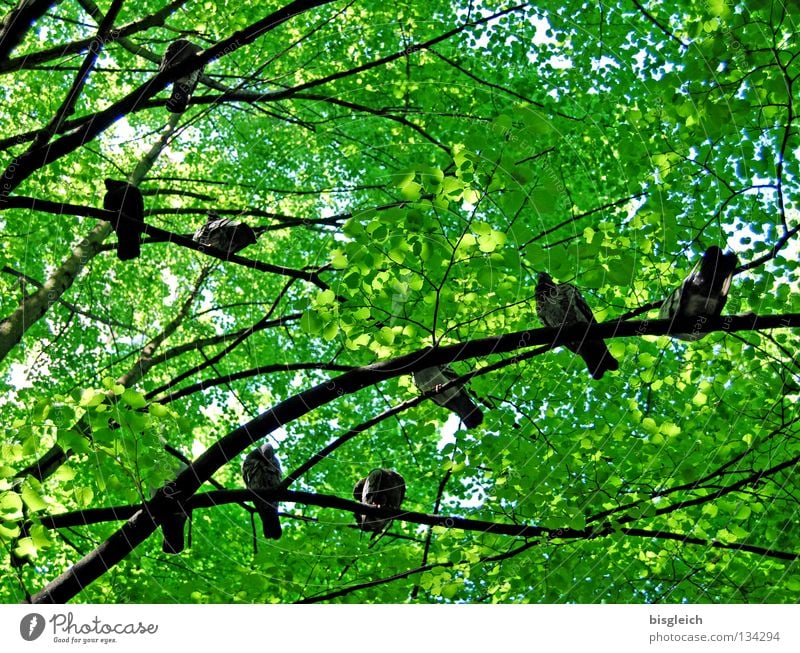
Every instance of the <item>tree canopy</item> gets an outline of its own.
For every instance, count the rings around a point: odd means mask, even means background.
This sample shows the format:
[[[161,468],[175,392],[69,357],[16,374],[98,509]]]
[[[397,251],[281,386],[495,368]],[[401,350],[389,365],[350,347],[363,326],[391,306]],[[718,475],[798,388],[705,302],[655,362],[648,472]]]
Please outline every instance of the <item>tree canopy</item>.
[[[799,536],[800,393],[798,252],[800,4],[775,0],[427,3],[326,0],[262,3],[5,0],[0,42],[2,183],[0,187],[0,429],[0,600],[7,602],[486,602],[796,602],[800,599]],[[705,337],[692,342],[676,339],[658,309],[713,244],[739,256],[723,317],[704,321]],[[247,453],[266,442],[272,443],[284,473],[283,485],[257,493],[279,504],[282,538],[265,540],[240,468]],[[536,314],[535,288],[540,271],[578,287],[599,324],[545,329]],[[434,390],[467,387],[484,420],[471,429],[413,385],[412,372],[447,363],[460,378]],[[138,187],[145,205],[140,257],[120,261],[116,238],[138,237],[129,207],[120,214],[103,202],[109,177]],[[396,470],[406,482],[401,508],[363,506],[353,486],[376,468]],[[210,212],[251,227],[257,241],[231,253],[192,239]],[[586,337],[603,338],[620,367],[595,381],[581,358],[563,345]],[[190,515],[181,554],[163,553],[161,523],[183,513]],[[201,72],[185,112],[168,105],[172,87]],[[161,67],[167,45],[182,37],[200,49]],[[358,529],[357,517],[394,521],[376,537]]]

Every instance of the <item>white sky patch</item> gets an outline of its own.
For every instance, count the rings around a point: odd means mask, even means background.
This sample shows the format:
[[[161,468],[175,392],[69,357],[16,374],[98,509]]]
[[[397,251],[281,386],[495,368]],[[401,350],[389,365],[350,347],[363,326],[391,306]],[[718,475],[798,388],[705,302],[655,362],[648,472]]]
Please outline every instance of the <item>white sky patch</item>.
[[[126,155],[135,158],[139,158],[145,155],[149,149],[144,139],[138,139],[136,132],[127,120],[126,117],[122,117],[113,124],[107,131],[108,137],[107,146],[110,151],[119,154],[119,150],[124,147]],[[129,152],[131,147],[136,148],[133,153]]]
[[[111,141],[112,144],[124,141],[124,142],[128,142],[136,138],[136,133],[135,131],[128,121],[126,117],[123,117],[114,123],[113,128],[115,139]]]
[[[16,389],[30,388],[34,386],[29,379],[29,368],[20,363],[12,363],[9,368],[9,377],[11,382],[11,386]]]
[[[451,444],[456,445],[456,434],[461,427],[461,420],[452,412],[442,427],[439,441],[437,445],[437,451],[441,452],[447,444]],[[450,494],[445,495],[445,500],[456,505],[459,509],[475,509],[479,508],[484,504],[485,498],[481,493],[477,493],[466,499],[456,497]],[[469,485],[469,480],[465,478],[458,478],[457,481],[464,485]]]
[[[211,423],[216,422],[221,420],[223,414],[220,407],[213,403],[209,403],[201,406],[199,410],[203,416],[207,418]]]
[[[177,291],[179,286],[179,279],[172,271],[166,268],[161,268],[161,278],[164,283],[169,289],[169,295],[164,300],[164,305],[171,306],[174,304],[178,297]]]
[[[557,39],[547,33],[551,30],[551,26],[549,22],[546,18],[539,16],[531,16],[530,23],[535,26],[536,30],[533,40],[533,43],[538,44],[548,44],[552,45],[557,43]]]
[[[597,59],[592,60],[592,70],[596,71],[608,68],[621,69],[620,63],[615,59],[604,55]]]
[[[207,450],[207,446],[195,439],[192,443],[191,448],[191,455],[193,459],[197,458]]]
[[[182,164],[186,158],[186,154],[184,150],[167,147],[162,152],[162,156],[164,156],[170,163],[178,165]]]
[[[573,63],[569,58],[559,55],[553,55],[546,60],[546,64],[550,66],[555,69],[568,69],[573,67]]]
[[[268,437],[268,439],[277,443],[281,443],[287,438],[288,434],[284,427],[279,427],[273,431]]]
[[[448,444],[456,445],[456,439],[455,435],[459,428],[460,420],[457,415],[451,413],[442,428],[439,442],[437,445],[437,451],[441,451]]]

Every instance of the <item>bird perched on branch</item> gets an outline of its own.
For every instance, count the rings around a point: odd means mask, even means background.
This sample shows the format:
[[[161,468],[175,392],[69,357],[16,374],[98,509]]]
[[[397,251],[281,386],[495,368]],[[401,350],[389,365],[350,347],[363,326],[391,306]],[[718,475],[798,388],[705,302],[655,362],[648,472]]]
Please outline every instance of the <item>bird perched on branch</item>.
[[[187,521],[191,516],[179,502],[179,496],[174,493],[170,493],[171,486],[157,490],[156,497],[168,499],[171,509],[160,516],[160,523],[163,537],[162,544],[162,550],[164,553],[177,554],[183,551],[185,547],[184,538],[184,530]]]
[[[475,428],[483,422],[483,413],[472,400],[467,390],[457,384],[439,393],[438,388],[458,378],[457,374],[447,365],[426,368],[413,373],[413,377],[416,387],[423,393],[434,391],[431,399],[437,404],[457,414],[467,429]]]
[[[538,275],[538,281],[535,292],[537,315],[546,327],[560,327],[583,323],[589,326],[597,323],[591,310],[578,289],[573,285],[567,283],[555,284],[549,274],[543,272]],[[619,368],[618,361],[613,357],[602,339],[594,340],[573,341],[564,344],[568,349],[583,358],[593,378],[598,380],[602,378],[606,371],[613,371]]]
[[[117,253],[120,260],[130,260],[140,256],[140,238],[144,225],[144,204],[142,195],[137,187],[126,182],[106,178],[105,185],[107,191],[104,198],[104,208],[117,214],[116,218],[112,219],[111,223],[117,236],[118,242]]]
[[[220,250],[229,255],[234,254],[247,246],[255,243],[257,239],[255,232],[249,225],[224,218],[212,211],[207,211],[207,221],[194,234],[193,239],[200,244]]]
[[[355,500],[372,506],[399,509],[405,496],[406,487],[403,477],[397,472],[387,469],[373,469],[367,477],[359,480],[354,487],[353,495]],[[356,520],[362,530],[378,533],[388,527],[392,520],[356,514]]]
[[[161,524],[163,537],[162,546],[163,553],[178,554],[184,550],[184,529],[189,516],[182,510],[177,510],[164,519]]]
[[[190,97],[196,87],[202,72],[202,67],[178,79],[173,84],[172,93],[166,104],[167,110],[172,113],[180,114],[186,111]],[[183,62],[202,51],[202,48],[185,39],[178,39],[168,46],[161,60],[159,71],[163,71],[172,66]]]
[[[738,257],[733,253],[725,254],[718,246],[711,246],[706,251],[690,273],[679,287],[674,290],[661,306],[659,315],[660,319],[681,320],[689,320],[695,318],[697,330],[701,329],[706,319],[718,317],[726,303],[734,271],[738,264]],[[705,334],[694,331],[690,333],[670,333],[675,338],[692,341],[701,339]]]
[[[265,443],[248,454],[242,466],[242,471],[245,484],[248,489],[255,491],[269,490],[279,486],[282,478],[281,467],[271,444]],[[277,502],[270,502],[256,497],[254,503],[262,523],[264,536],[269,539],[280,539],[282,531],[278,515],[278,507]]]

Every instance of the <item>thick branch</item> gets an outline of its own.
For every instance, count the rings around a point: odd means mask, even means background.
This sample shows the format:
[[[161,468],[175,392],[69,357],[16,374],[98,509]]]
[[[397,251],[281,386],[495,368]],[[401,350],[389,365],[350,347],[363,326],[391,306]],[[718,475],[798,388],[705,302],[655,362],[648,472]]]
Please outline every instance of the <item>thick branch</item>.
[[[6,59],[12,50],[23,40],[25,35],[36,20],[43,16],[50,6],[56,4],[58,0],[19,0],[17,6],[5,18],[0,28],[0,61]]]
[[[32,68],[48,61],[79,53],[89,47],[93,40],[91,37],[55,46],[46,50],[28,54],[0,63],[0,73],[13,72],[25,68]],[[125,25],[112,33],[112,37],[117,38],[128,36],[164,24],[165,19],[182,6],[186,4],[187,0],[174,0],[159,11],[139,21]],[[53,0],[36,3],[40,4],[56,4]]]
[[[70,288],[85,265],[98,251],[103,241],[111,231],[111,223],[100,223],[90,232],[88,236],[72,249],[70,256],[65,260],[37,291],[24,298],[16,310],[0,322],[0,360],[4,359],[8,354],[21,340],[25,332],[44,315],[54,301],[59,298]]]
[[[331,3],[335,0],[294,0],[263,19],[236,33],[195,56],[158,73],[146,83],[106,109],[97,113],[92,120],[51,144],[33,149],[16,158],[6,170],[0,190],[0,205],[9,193],[38,169],[79,148],[92,140],[120,118],[134,110],[140,103],[163,89],[167,84],[196,70],[217,57],[231,52],[249,43],[294,16],[316,7]]]
[[[704,539],[667,531],[632,528],[616,529],[609,526],[598,529],[551,528],[473,520],[452,516],[433,515],[387,508],[381,508],[330,495],[283,490],[256,492],[248,490],[225,490],[208,492],[194,497],[186,503],[192,510],[251,500],[255,496],[268,500],[286,501],[335,509],[377,517],[444,528],[519,537],[552,540],[587,540],[610,536],[617,532],[634,537],[674,540],[687,544],[739,551],[790,561],[800,559],[800,553],[780,551],[748,544],[730,543]],[[121,537],[134,535],[137,546],[155,530],[158,517],[157,499],[141,507],[125,506],[71,513],[42,519],[43,525],[50,528],[77,526],[107,519],[118,519],[135,512],[128,522],[97,549],[32,598],[32,603],[61,603],[73,597],[71,590],[75,584],[85,581],[83,574],[92,560],[97,564],[116,565]],[[139,525],[148,525],[146,534]]]
[[[330,288],[319,276],[319,270],[301,270],[254,260],[203,245],[188,236],[173,233],[146,223],[143,227],[143,233],[152,237],[154,242],[165,242],[182,246],[202,253],[220,260],[265,272],[309,282],[324,290]],[[65,214],[90,217],[109,222],[112,218],[116,221],[126,222],[131,219],[123,214],[119,216],[103,209],[43,200],[27,196],[16,195],[6,198],[0,204],[1,208],[27,208],[59,215]],[[103,239],[110,233],[110,225],[106,223]],[[138,171],[143,175],[145,170]]]
[[[561,329],[553,328],[534,329],[437,348],[430,348],[357,369],[313,387],[282,402],[221,438],[170,484],[170,494],[191,497],[212,474],[272,431],[343,395],[350,394],[376,383],[434,365],[440,365],[464,359],[508,352],[543,344],[553,347],[587,338],[663,335],[673,330],[680,333],[694,330],[697,325],[659,320],[635,322],[609,322],[588,327],[580,324]],[[71,598],[125,557],[154,531],[156,524],[152,517],[140,511],[101,546],[76,564],[71,570],[48,585],[36,598],[42,602],[61,602]],[[720,330],[735,331],[759,328],[783,328],[800,326],[800,313],[761,317],[753,315],[724,317],[708,320],[703,326],[705,331]],[[549,534],[549,530],[536,527],[518,527],[512,532],[507,530],[510,526],[484,522],[474,522],[483,531],[529,536]],[[352,510],[354,505],[364,512],[363,506],[331,496],[329,506]],[[441,526],[446,517],[422,515],[420,523]],[[595,531],[562,530],[558,536],[587,536]],[[286,500],[300,501],[314,495],[292,492]],[[407,513],[387,511],[375,514],[387,517],[399,517]],[[166,509],[154,500],[147,505],[156,510]],[[452,527],[463,527],[463,521],[453,521]]]

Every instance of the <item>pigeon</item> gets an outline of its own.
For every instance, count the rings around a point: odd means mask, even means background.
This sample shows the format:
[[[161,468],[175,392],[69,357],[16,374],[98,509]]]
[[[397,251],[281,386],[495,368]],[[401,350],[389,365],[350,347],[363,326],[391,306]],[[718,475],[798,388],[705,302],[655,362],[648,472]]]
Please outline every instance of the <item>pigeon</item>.
[[[214,212],[210,210],[207,214],[207,222],[196,231],[193,238],[196,242],[222,251],[229,255],[234,254],[249,245],[255,243],[257,239],[254,231],[248,224],[235,222],[227,218],[223,218]]]
[[[583,322],[589,326],[597,323],[591,310],[578,289],[573,285],[567,283],[555,284],[549,274],[543,272],[538,275],[538,281],[535,292],[537,316],[546,327],[556,327],[569,326]],[[597,380],[601,379],[606,371],[613,371],[619,368],[618,362],[610,353],[603,340],[584,340],[565,343],[566,347],[583,358],[593,378]]]
[[[144,204],[142,195],[137,187],[126,182],[106,178],[105,185],[107,191],[104,198],[104,208],[117,214],[116,218],[110,221],[118,239],[117,255],[119,259],[123,261],[140,257],[140,238],[144,225]]]
[[[185,547],[184,542],[184,530],[187,520],[191,516],[177,501],[178,498],[174,492],[170,493],[171,485],[158,490],[155,496],[162,495],[171,500],[170,507],[174,507],[174,509],[163,514],[160,519],[163,538],[162,545],[162,552],[170,554],[177,554],[183,551]]]
[[[184,549],[184,529],[188,516],[183,510],[178,510],[163,519],[161,524],[163,537],[162,546],[162,552],[170,554],[176,554],[181,553]]]
[[[371,506],[399,509],[405,496],[406,487],[403,477],[397,472],[387,469],[373,469],[366,478],[358,480],[354,488],[354,499]],[[361,529],[365,531],[372,531],[378,533],[388,527],[392,520],[363,515],[356,515],[356,519]]]
[[[692,271],[664,302],[661,307],[659,315],[660,319],[685,320],[697,318],[696,325],[699,329],[708,318],[718,317],[726,303],[734,271],[738,264],[738,259],[735,253],[724,254],[718,246],[710,246]],[[693,341],[701,339],[706,333],[691,332],[693,333],[670,333],[673,337],[684,340]]]
[[[190,97],[196,87],[202,71],[202,67],[184,76],[179,78],[174,82],[171,95],[166,104],[167,110],[172,113],[180,114],[186,111]],[[185,39],[178,39],[168,46],[161,60],[159,71],[163,71],[172,66],[185,61],[204,49]]]
[[[431,397],[435,403],[457,414],[468,430],[480,425],[483,420],[483,413],[475,404],[466,390],[457,384],[441,392],[438,392]],[[432,391],[459,377],[448,365],[425,368],[413,373],[413,379],[418,389],[423,393]]]
[[[248,454],[242,466],[242,471],[245,484],[248,489],[256,491],[273,489],[280,484],[282,476],[281,467],[271,444],[265,443]],[[264,536],[269,539],[280,539],[282,531],[278,516],[278,510],[277,503],[269,502],[255,497],[254,503],[262,523]]]

